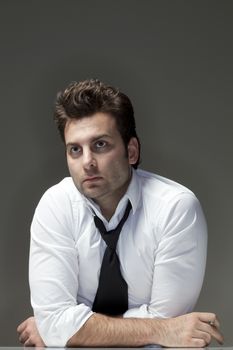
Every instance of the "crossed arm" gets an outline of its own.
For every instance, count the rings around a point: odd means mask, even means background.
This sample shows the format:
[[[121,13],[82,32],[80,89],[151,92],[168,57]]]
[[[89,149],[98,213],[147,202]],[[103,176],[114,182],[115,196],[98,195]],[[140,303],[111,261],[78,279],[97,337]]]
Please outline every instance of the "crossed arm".
[[[69,347],[110,347],[114,346],[123,347],[137,347],[152,344],[158,344],[167,347],[205,347],[214,339],[223,345],[223,337],[220,332],[220,324],[215,314],[211,313],[192,313],[174,318],[166,319],[126,319],[110,317],[95,313],[87,321],[69,340],[66,345]],[[26,346],[32,346],[43,347],[45,345],[37,329],[34,317],[31,317],[22,323],[18,328],[19,338],[20,342]]]
[[[150,308],[157,310],[156,305],[170,304],[166,306],[170,310],[170,315],[161,315],[168,318],[158,318],[158,313],[152,312],[153,316],[147,315],[139,316],[132,314],[130,318],[114,318],[91,312],[90,308],[83,304],[77,305],[76,300],[78,282],[77,278],[78,274],[76,263],[76,252],[72,245],[72,238],[69,231],[60,232],[61,226],[58,220],[62,215],[52,216],[46,207],[46,211],[43,215],[47,219],[42,221],[39,212],[33,226],[31,252],[33,258],[30,263],[33,306],[36,316],[39,312],[39,328],[43,337],[42,341],[33,317],[26,320],[18,328],[20,341],[26,346],[44,346],[44,341],[46,345],[80,347],[107,346],[135,347],[151,344],[158,344],[169,347],[203,347],[210,343],[211,339],[216,339],[220,344],[224,341],[219,329],[219,322],[215,314],[209,313],[190,313],[184,308],[193,303],[198,295],[202,280],[196,273],[199,269],[195,264],[200,264],[200,270],[204,272],[204,263],[196,257],[196,244],[191,251],[190,244],[191,237],[196,237],[196,220],[190,217],[190,225],[184,227],[180,215],[176,215],[177,221],[168,226],[157,252],[157,257],[155,269],[155,274],[159,281],[153,290]],[[162,292],[162,286],[170,281],[172,268],[176,264],[182,265],[182,278],[178,277],[172,288],[166,288],[166,297]],[[186,286],[194,280],[195,275],[195,295],[190,296],[190,292],[185,294]],[[177,294],[179,301],[178,310],[174,310],[175,302]],[[204,251],[206,247],[200,241],[197,246]],[[83,321],[81,327],[77,327],[78,320],[81,316]],[[174,255],[176,245],[180,250],[179,255]],[[43,338],[45,334],[49,334],[49,341]],[[178,317],[169,317],[178,314],[186,314]],[[33,231],[39,233],[34,236]],[[205,253],[201,254],[204,260]],[[181,213],[185,212],[182,207]],[[60,280],[56,277],[60,275]],[[73,283],[69,282],[73,279]]]

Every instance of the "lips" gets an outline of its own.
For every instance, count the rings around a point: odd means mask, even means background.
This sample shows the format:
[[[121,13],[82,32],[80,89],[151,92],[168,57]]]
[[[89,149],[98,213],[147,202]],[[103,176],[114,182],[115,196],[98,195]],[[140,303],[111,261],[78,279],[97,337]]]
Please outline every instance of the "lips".
[[[93,182],[103,179],[100,177],[95,176],[93,177],[88,177],[84,179],[83,183],[88,182]]]

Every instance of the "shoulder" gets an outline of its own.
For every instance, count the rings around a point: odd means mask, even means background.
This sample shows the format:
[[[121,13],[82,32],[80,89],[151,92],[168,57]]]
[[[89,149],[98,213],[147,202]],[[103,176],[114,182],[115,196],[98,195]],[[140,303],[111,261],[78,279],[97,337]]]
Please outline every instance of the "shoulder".
[[[55,208],[59,208],[59,207],[64,209],[68,207],[66,206],[71,206],[75,203],[79,202],[83,200],[82,196],[75,186],[71,177],[66,177],[58,183],[54,185],[45,191],[40,200],[38,206],[39,207],[43,206]]]
[[[142,202],[147,211],[151,213],[152,217],[156,214],[157,218],[159,217],[163,222],[168,217],[170,218],[178,215],[179,216],[184,214],[184,213],[192,215],[202,210],[199,201],[195,195],[191,190],[184,186],[174,181],[159,175],[155,174],[142,170],[137,170],[137,175],[141,184]]]
[[[136,171],[140,180],[142,188],[142,192],[144,196],[148,196],[157,200],[165,201],[169,201],[176,197],[180,195],[180,196],[187,195],[187,197],[195,197],[194,193],[189,189],[183,185],[179,184],[179,183],[165,177],[146,171],[140,169]]]
[[[140,170],[138,174],[141,179],[142,189],[142,200],[148,216],[151,222],[158,227],[161,236],[172,235],[178,232],[187,232],[187,227],[190,227],[189,234],[206,236],[207,230],[205,218],[199,201],[193,192],[186,187],[176,182],[161,176]]]
[[[78,214],[83,215],[84,211],[83,198],[79,191],[78,191],[71,178],[67,177],[55,185],[46,190],[42,196],[35,210],[32,222],[31,231],[34,234],[43,234],[43,232],[55,233],[59,233],[60,236],[72,236],[78,219]],[[40,228],[43,227],[43,230]]]

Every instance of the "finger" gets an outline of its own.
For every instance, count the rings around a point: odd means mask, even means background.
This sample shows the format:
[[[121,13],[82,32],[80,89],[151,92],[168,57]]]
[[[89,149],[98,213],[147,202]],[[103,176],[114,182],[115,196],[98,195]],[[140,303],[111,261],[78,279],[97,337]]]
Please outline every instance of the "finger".
[[[206,332],[199,330],[194,330],[192,338],[203,340],[205,342],[205,346],[206,345],[210,344],[211,340],[211,335],[207,332]]]
[[[20,334],[19,339],[20,343],[24,344],[25,342],[28,338],[28,334],[25,330],[24,332]]]
[[[224,339],[218,328],[209,324],[204,322],[199,322],[197,326],[197,330],[206,334],[209,334],[211,337],[212,338],[216,339],[220,344],[223,344]]]
[[[220,329],[220,323],[217,317],[214,318],[216,319],[212,319],[206,322],[205,321],[201,321],[204,322],[210,326],[210,327],[214,327],[218,329]]]
[[[29,337],[24,343],[25,348],[26,347],[35,346],[34,342],[31,341]]]
[[[25,329],[27,324],[27,320],[26,320],[20,324],[17,328],[17,332],[20,333]]]
[[[202,321],[205,322],[214,321],[216,318],[216,314],[212,313],[202,312],[198,313],[197,314],[198,318]]]
[[[20,343],[23,344],[27,341],[27,338],[24,338],[20,337],[19,340]]]
[[[216,315],[217,314],[211,313],[198,313],[198,318],[203,322],[208,323],[213,326],[219,329],[220,327],[220,323]]]
[[[187,348],[191,347],[194,348],[202,348],[206,347],[206,344],[204,340],[203,339],[193,338],[191,340],[191,344],[189,344],[188,343]]]
[[[202,322],[204,321],[199,321],[197,324],[197,329],[204,332],[211,334],[212,330],[212,328],[216,328],[218,327],[211,326],[210,323]]]
[[[19,342],[22,344],[24,344],[25,341],[20,337],[19,338]]]
[[[220,329],[220,323],[217,317],[216,317],[214,322],[212,326],[217,327],[215,328]]]
[[[32,338],[29,338],[24,342],[24,346],[31,346],[39,348],[45,347],[45,345],[41,338],[36,338],[30,337]]]
[[[218,319],[217,320],[217,316],[215,319],[211,320],[210,319],[207,323],[212,327],[216,327],[214,328],[220,329],[220,323]]]
[[[211,329],[211,333],[210,333],[213,338],[220,344],[223,345],[224,341],[223,335],[220,332],[217,328],[212,326]]]

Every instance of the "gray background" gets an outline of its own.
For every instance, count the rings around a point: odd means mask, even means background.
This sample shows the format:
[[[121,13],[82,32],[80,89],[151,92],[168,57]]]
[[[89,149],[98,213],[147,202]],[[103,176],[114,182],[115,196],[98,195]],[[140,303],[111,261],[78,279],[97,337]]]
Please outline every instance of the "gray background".
[[[232,312],[233,279],[232,274],[233,259],[232,254],[232,183],[233,167],[232,163],[233,129],[232,113],[233,33],[233,1],[181,1],[177,0],[105,1],[54,0],[44,1],[8,1],[0,1],[0,61],[1,77],[0,82],[1,156],[0,285],[0,345],[17,345],[16,327],[19,322],[31,314],[29,290],[27,277],[30,221],[39,198],[46,189],[67,175],[66,165],[63,147],[52,121],[53,102],[57,91],[71,81],[95,77],[118,87],[131,97],[134,105],[139,134],[142,141],[142,167],[181,182],[193,190],[201,201],[209,225],[209,248],[205,281],[196,310],[216,312],[221,320],[226,345],[233,345]]]

